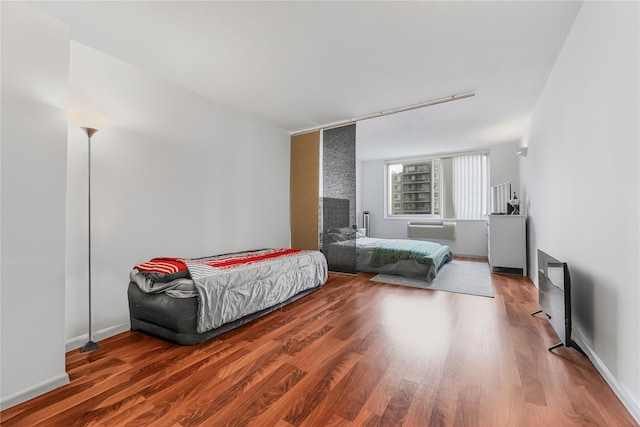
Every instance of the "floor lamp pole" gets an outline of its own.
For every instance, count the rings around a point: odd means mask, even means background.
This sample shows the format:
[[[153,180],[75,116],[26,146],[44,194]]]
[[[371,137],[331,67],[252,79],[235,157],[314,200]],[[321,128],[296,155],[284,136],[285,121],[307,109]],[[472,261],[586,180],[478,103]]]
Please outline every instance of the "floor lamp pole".
[[[80,352],[88,352],[99,348],[99,345],[93,341],[92,322],[92,297],[91,292],[92,288],[91,283],[91,139],[92,135],[96,133],[97,129],[85,127],[81,128],[84,130],[88,138],[88,314],[89,312],[88,321],[88,334],[89,338],[87,343],[81,348]]]

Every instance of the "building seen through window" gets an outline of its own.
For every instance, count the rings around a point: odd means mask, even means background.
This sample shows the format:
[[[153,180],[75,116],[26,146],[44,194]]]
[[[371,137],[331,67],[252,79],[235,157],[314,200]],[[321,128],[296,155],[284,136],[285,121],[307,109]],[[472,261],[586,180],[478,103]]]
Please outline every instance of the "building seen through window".
[[[435,215],[440,215],[439,206],[440,206],[439,193],[439,160],[431,160],[418,163],[388,165],[392,183],[391,192],[392,205],[391,214],[396,215],[418,214]]]
[[[481,219],[487,215],[488,185],[488,156],[486,152],[468,153],[453,154],[437,158],[427,158],[387,163],[387,183],[386,196],[387,216],[430,216],[442,218],[471,219]]]

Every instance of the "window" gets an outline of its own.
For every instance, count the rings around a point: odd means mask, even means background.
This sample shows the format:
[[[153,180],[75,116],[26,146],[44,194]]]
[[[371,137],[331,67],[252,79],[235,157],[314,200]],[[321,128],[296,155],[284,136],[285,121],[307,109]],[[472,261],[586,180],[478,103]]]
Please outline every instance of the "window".
[[[429,216],[445,218],[468,219],[482,218],[487,215],[488,181],[487,153],[471,153],[423,159],[387,163],[387,216]]]
[[[429,160],[421,162],[390,164],[388,166],[388,171],[390,178],[390,192],[391,198],[394,202],[391,209],[390,215],[430,215],[434,214],[432,207],[433,200],[432,191],[432,184],[434,180],[432,175],[433,163],[439,160]]]

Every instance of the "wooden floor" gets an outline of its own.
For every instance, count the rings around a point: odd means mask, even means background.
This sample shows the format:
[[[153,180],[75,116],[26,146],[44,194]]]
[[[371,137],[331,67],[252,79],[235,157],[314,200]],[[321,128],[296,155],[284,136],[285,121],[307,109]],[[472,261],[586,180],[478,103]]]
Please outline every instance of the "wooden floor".
[[[588,360],[572,349],[546,350],[558,340],[547,321],[529,314],[538,308],[536,289],[527,278],[492,274],[495,299],[369,282],[370,275],[361,273],[356,276],[332,275],[323,289],[261,319],[207,343],[184,348],[137,332],[124,333],[101,342],[101,349],[81,355],[77,350],[67,354],[67,369],[72,383],[1,413],[1,426],[82,426],[86,425],[179,426],[377,426],[638,426]]]

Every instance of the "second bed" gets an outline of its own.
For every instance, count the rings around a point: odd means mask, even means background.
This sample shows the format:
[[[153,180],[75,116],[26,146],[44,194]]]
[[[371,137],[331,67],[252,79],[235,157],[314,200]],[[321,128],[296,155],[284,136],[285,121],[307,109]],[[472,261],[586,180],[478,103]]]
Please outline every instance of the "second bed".
[[[349,271],[353,269],[364,272],[383,274],[394,274],[409,277],[420,278],[431,281],[435,278],[439,270],[447,263],[452,260],[452,250],[447,246],[434,242],[422,240],[402,239],[387,239],[363,237],[357,238],[341,238],[335,234],[325,234],[323,250],[328,261],[329,269],[336,271]],[[345,231],[344,236],[349,236]]]

